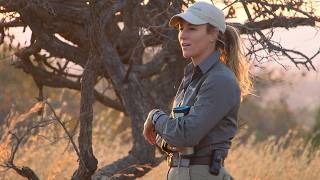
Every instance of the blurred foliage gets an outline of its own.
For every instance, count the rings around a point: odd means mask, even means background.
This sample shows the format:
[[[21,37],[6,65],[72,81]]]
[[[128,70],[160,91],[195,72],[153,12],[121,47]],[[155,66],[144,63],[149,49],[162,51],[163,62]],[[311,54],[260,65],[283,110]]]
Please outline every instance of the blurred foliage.
[[[311,138],[311,142],[313,147],[316,148],[320,146],[320,106],[319,106],[316,113],[315,118],[315,123],[311,132],[310,133],[309,137]]]
[[[245,100],[241,106],[239,114],[240,118],[240,124],[242,124],[242,130],[240,127],[240,131],[245,129],[246,131],[245,135],[242,136],[242,140],[246,140],[253,132],[256,136],[256,141],[261,141],[267,139],[270,135],[274,135],[277,139],[285,134],[286,134],[288,130],[297,127],[297,122],[294,117],[285,100],[282,100],[269,102],[265,105],[261,105],[259,102],[260,98],[254,97],[250,97]]]
[[[281,99],[271,100],[267,101],[266,92],[271,88],[278,85],[285,83],[282,74],[276,75],[279,71],[273,70],[269,71],[265,71],[255,74],[254,83],[254,95],[248,96],[242,103],[240,107],[239,113],[240,125],[240,141],[246,141],[254,133],[256,142],[265,140],[272,135],[277,139],[282,136],[286,134],[289,129],[292,129],[298,126],[297,120],[293,112],[289,107],[287,103],[287,94],[280,94]]]
[[[12,107],[18,111],[26,109],[31,102],[35,102],[35,98],[37,95],[37,90],[31,77],[26,75],[26,74],[12,65],[13,59],[13,52],[8,50],[8,45],[2,43],[1,48],[0,57],[0,115],[0,124],[3,123],[2,121],[9,112]]]

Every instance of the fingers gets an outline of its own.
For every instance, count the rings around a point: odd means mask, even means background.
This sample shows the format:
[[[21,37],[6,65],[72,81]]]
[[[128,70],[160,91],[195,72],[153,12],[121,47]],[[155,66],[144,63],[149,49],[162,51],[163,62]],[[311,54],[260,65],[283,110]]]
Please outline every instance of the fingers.
[[[151,139],[151,143],[152,145],[156,144],[156,135],[154,131],[152,131],[151,133],[151,137],[150,141]]]
[[[143,134],[145,138],[149,143],[153,145],[154,144],[156,143],[155,137],[156,139],[156,133],[155,135],[153,124],[147,124],[149,123],[145,124],[143,132]]]
[[[145,138],[149,143],[153,145],[156,144],[156,134],[154,130],[154,125],[152,123],[152,117],[155,112],[159,110],[158,109],[155,109],[151,110],[148,114],[146,121],[145,119],[143,134]]]
[[[152,144],[151,136],[149,134],[151,133],[144,133],[144,136],[146,140],[147,140],[149,144]]]
[[[154,135],[150,135],[148,139],[148,141],[151,145],[155,145],[156,143],[155,136]]]
[[[148,131],[145,136],[146,140],[151,144],[154,145],[155,143],[155,133],[152,131]]]
[[[155,143],[155,136],[156,136],[153,130],[152,130],[150,131],[149,131],[148,135],[148,139],[147,139],[150,144],[154,145]]]

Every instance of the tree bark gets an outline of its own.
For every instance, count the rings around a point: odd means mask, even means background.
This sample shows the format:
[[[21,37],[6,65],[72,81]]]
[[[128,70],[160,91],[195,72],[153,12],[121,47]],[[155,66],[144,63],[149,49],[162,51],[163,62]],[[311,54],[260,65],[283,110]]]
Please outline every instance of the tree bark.
[[[78,169],[75,171],[72,177],[73,180],[82,180],[91,179],[92,174],[94,173],[97,168],[97,164],[98,162],[93,153],[92,146],[92,131],[93,111],[94,95],[95,73],[95,63],[98,59],[92,54],[89,58],[85,69],[83,75],[83,79],[81,85],[80,119],[79,117],[80,124],[80,130],[78,139],[79,145],[80,154],[79,165]]]

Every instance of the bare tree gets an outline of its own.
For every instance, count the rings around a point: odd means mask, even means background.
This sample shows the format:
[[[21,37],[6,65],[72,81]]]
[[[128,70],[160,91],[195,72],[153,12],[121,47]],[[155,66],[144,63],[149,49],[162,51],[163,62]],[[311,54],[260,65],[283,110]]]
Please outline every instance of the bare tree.
[[[39,88],[39,100],[43,99],[42,94],[42,87],[66,88],[81,91],[79,147],[80,160],[78,169],[73,174],[72,179],[90,179],[94,173],[94,178],[107,177],[133,179],[143,175],[160,162],[155,156],[155,149],[146,142],[142,135],[143,123],[148,111],[155,106],[169,112],[169,104],[175,92],[175,88],[181,79],[186,62],[182,59],[177,40],[177,31],[168,27],[169,18],[180,11],[194,0],[156,0],[150,1],[134,0],[9,0],[0,0],[0,10],[2,17],[0,24],[0,42],[4,42],[5,36],[12,40],[14,36],[9,36],[9,29],[15,27],[30,28],[33,33],[27,47],[19,48],[15,54],[19,59],[14,65],[31,75]],[[317,1],[290,0],[286,1],[276,0],[271,1],[245,0],[223,1],[227,18],[232,18],[238,15],[238,8],[244,9],[247,17],[245,23],[230,23],[238,28],[242,34],[247,34],[250,43],[247,49],[247,56],[257,61],[270,58],[276,61],[283,57],[289,58],[298,68],[302,65],[309,69],[317,70],[312,61],[320,52],[319,51],[310,57],[301,52],[283,47],[279,42],[275,42],[271,39],[274,33],[274,28],[278,27],[287,29],[299,26],[309,26],[316,27],[320,20],[315,11]],[[132,126],[133,147],[127,156],[109,165],[103,167],[97,171],[97,161],[92,150],[92,132],[93,110],[92,104],[96,100],[106,106],[123,112],[131,118]],[[107,82],[108,88],[102,90],[95,87],[101,81]],[[146,53],[153,49],[155,53],[151,58],[147,58]],[[260,52],[267,52],[268,56],[263,56]],[[128,178],[127,174],[135,174]],[[78,68],[80,73],[74,70]]]

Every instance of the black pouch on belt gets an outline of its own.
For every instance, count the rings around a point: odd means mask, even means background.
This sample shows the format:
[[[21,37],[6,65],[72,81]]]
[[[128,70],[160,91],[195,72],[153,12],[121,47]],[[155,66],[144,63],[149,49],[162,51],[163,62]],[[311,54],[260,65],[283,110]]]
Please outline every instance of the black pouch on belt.
[[[214,175],[216,176],[219,175],[220,170],[223,165],[224,157],[224,152],[223,150],[219,150],[217,149],[212,151],[210,167],[209,168],[209,172]]]

